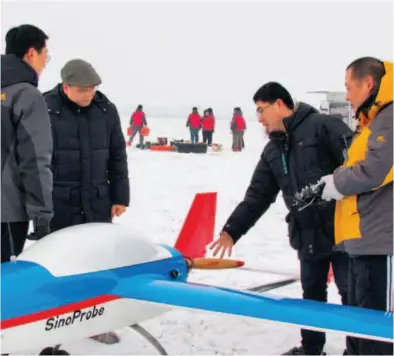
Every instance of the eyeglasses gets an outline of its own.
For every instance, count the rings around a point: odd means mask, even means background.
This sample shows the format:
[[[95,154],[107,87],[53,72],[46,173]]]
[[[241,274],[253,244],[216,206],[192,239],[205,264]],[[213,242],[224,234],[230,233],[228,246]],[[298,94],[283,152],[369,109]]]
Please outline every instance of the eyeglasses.
[[[264,108],[258,107],[256,110],[256,116],[259,117],[260,117],[267,108],[273,105],[274,104],[269,104]]]

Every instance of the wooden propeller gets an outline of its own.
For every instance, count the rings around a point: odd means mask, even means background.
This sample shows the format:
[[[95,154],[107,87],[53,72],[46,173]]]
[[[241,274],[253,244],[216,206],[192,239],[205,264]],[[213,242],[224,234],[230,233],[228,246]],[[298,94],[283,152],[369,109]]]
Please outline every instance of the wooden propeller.
[[[227,269],[235,268],[240,267],[244,265],[243,261],[232,260],[228,259],[208,258],[198,258],[192,259],[185,257],[189,269],[204,269],[208,270]]]

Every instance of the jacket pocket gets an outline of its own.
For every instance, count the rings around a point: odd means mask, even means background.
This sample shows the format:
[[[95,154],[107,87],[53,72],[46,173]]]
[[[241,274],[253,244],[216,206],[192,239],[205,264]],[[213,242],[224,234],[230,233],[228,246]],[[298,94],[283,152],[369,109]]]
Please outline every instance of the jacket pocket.
[[[306,139],[297,143],[300,149],[300,153],[301,157],[300,164],[302,164],[305,171],[311,173],[318,173],[322,172],[321,165],[322,167],[322,158],[319,153],[321,143],[315,138],[311,139]]]
[[[107,222],[111,221],[111,201],[109,191],[109,186],[106,184],[100,184],[95,187],[95,195],[92,200],[92,208],[94,215],[94,221],[101,222]]]
[[[301,250],[303,244],[302,243],[301,233],[299,227],[299,226],[293,214],[294,213],[289,213],[286,217],[286,221],[288,224],[288,233],[290,246],[294,249],[298,251]]]
[[[96,188],[98,198],[105,198],[109,196],[108,186],[106,185],[101,185]]]
[[[61,229],[65,228],[69,226],[75,225],[74,220],[74,216],[81,216],[82,208],[80,201],[80,194],[78,194],[79,199],[74,197],[75,193],[70,187],[55,186],[53,190],[53,195],[54,215],[51,221],[51,232]]]
[[[307,208],[301,211],[291,212],[288,219],[289,223],[289,231],[290,245],[302,255],[300,256],[304,256],[312,257],[317,253],[316,240],[317,229],[314,211]]]

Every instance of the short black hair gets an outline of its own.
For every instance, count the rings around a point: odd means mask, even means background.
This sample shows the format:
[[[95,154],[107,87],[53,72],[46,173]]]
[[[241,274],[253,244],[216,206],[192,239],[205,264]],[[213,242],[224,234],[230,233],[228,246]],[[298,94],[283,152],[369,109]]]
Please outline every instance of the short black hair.
[[[294,109],[294,102],[289,92],[280,84],[276,82],[268,82],[259,88],[256,92],[253,97],[253,101],[256,103],[258,101],[266,102],[271,104],[275,102],[276,100],[281,99],[286,106],[290,109]]]
[[[5,54],[13,54],[22,59],[26,54],[30,48],[33,48],[40,53],[42,49],[46,47],[46,41],[48,37],[41,29],[35,26],[26,24],[11,28],[7,33],[5,39],[6,43],[6,47]]]
[[[364,79],[368,76],[372,77],[375,85],[377,88],[380,84],[381,80],[385,73],[385,70],[383,62],[376,58],[372,57],[362,57],[357,59],[348,65],[347,70],[352,69],[352,78],[356,80],[360,80]]]

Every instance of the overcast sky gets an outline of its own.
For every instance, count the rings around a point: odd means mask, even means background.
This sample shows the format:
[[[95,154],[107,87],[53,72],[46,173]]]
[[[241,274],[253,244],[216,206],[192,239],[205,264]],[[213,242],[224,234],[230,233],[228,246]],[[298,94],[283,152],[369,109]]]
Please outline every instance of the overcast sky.
[[[131,2],[17,1],[2,1],[2,53],[4,53],[4,39],[6,31],[12,27],[25,23],[33,24],[43,29],[50,37],[48,44],[51,60],[41,79],[40,90],[49,90],[60,80],[60,69],[69,59],[82,58],[93,63],[103,80],[102,89],[123,113],[127,113],[140,103],[157,115],[158,110],[168,113],[188,111],[195,104],[201,109],[211,106],[216,112],[231,113],[233,106],[242,106],[246,112],[254,111],[252,96],[259,86],[270,80],[278,81],[287,87],[295,97],[306,100],[312,97],[304,92],[321,89],[344,90],[344,71],[347,64],[358,57],[368,55],[393,61],[393,5],[391,1],[351,2],[245,2]]]

